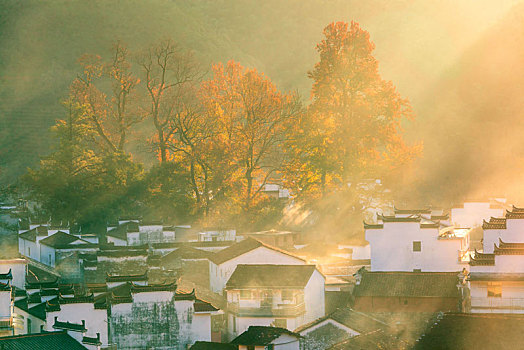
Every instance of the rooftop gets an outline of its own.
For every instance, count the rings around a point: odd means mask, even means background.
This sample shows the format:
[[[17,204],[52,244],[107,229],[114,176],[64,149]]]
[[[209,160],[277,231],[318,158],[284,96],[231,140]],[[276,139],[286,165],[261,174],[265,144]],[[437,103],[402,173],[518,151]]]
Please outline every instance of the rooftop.
[[[458,281],[458,272],[371,272],[365,271],[362,275],[361,283],[355,287],[354,294],[357,297],[371,296],[394,297],[448,297],[455,298],[459,297],[459,292],[457,287]]]
[[[228,281],[227,280],[226,289],[249,288],[257,288],[261,287],[272,288],[296,288],[301,289],[305,287],[313,273],[316,269],[315,265],[267,265],[238,265]]]
[[[452,313],[446,314],[424,333],[413,349],[419,350],[430,349],[451,349],[455,350],[470,349],[483,349],[512,350],[524,343],[524,315],[512,314],[463,314]]]
[[[302,337],[298,334],[290,331],[284,328],[275,327],[255,326],[250,326],[245,332],[241,334],[231,342],[232,344],[245,345],[265,346],[270,344],[276,339],[283,335],[290,335],[296,337],[297,339]]]
[[[58,332],[48,332],[35,334],[19,335],[0,338],[0,349],[7,350],[61,350],[65,349],[72,350],[78,350],[87,349],[64,331],[60,331]]]
[[[54,234],[48,237],[41,240],[40,243],[54,248],[59,248],[66,247],[72,243],[78,241],[82,243],[90,244],[86,241],[82,240],[75,236],[61,231],[59,231]]]
[[[227,343],[208,342],[206,341],[198,341],[188,349],[193,350],[236,350],[238,349],[238,345]]]
[[[299,260],[305,261],[304,260],[284,250],[274,247],[273,247],[253,238],[248,238],[240,242],[234,244],[210,256],[211,261],[218,265],[237,257],[257,248],[261,247],[265,247],[269,249],[274,250],[286,255],[291,256]]]

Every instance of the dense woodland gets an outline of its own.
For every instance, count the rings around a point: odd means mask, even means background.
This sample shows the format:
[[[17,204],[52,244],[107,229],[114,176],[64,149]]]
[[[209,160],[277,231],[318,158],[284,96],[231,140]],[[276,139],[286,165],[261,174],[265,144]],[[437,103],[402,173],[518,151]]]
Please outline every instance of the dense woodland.
[[[175,222],[200,222],[206,225],[236,225],[248,229],[302,225],[304,216],[321,227],[352,232],[359,225],[368,197],[388,196],[409,205],[433,204],[442,206],[469,196],[487,194],[486,188],[501,194],[513,186],[513,195],[520,195],[521,187],[515,188],[515,174],[522,166],[519,144],[508,144],[521,129],[522,101],[520,94],[524,76],[521,70],[524,7],[504,3],[495,22],[488,5],[477,18],[493,20],[484,33],[475,33],[467,23],[460,24],[461,8],[449,17],[445,1],[436,8],[417,1],[409,9],[421,18],[406,18],[408,5],[402,1],[386,3],[388,17],[375,18],[371,5],[342,1],[327,6],[321,1],[256,4],[242,3],[158,1],[146,9],[99,2],[88,8],[79,3],[6,2],[0,24],[3,30],[0,69],[3,73],[1,119],[0,175],[4,186],[40,203],[42,211],[62,219],[97,225],[120,215],[135,215]],[[403,43],[402,32],[442,26],[459,30],[461,34],[418,43],[425,51]],[[262,192],[265,183],[279,183],[290,190],[295,204],[293,215],[286,208],[289,202],[265,197]],[[357,185],[380,178],[387,193]],[[446,24],[421,20],[429,15],[446,18]],[[359,22],[333,22],[342,13]],[[485,175],[481,184],[470,181],[479,171]],[[60,32],[51,25],[56,19],[63,21]],[[46,41],[32,34],[44,31]]]

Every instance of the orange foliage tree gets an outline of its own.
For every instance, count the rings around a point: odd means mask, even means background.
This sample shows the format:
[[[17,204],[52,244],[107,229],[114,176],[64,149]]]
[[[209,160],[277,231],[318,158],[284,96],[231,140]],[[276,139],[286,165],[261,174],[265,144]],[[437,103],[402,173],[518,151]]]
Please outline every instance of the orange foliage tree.
[[[390,173],[413,160],[421,150],[421,145],[410,146],[405,143],[401,133],[401,120],[412,117],[410,103],[401,97],[392,83],[382,79],[378,72],[378,62],[372,54],[375,47],[370,40],[369,33],[361,28],[358,23],[337,22],[329,25],[323,30],[324,38],[316,47],[321,59],[308,74],[313,79],[312,100],[307,113],[295,127],[295,136],[287,145],[290,163],[286,176],[286,183],[298,195],[320,197],[329,192],[347,189],[349,184],[365,179],[386,177]]]
[[[278,176],[282,169],[284,159],[281,150],[283,144],[289,136],[289,132],[300,111],[300,104],[296,95],[292,93],[281,93],[267,77],[253,69],[244,68],[238,63],[231,61],[224,65],[219,63],[213,67],[213,78],[203,83],[201,95],[208,117],[216,121],[220,132],[217,136],[225,151],[232,166],[230,170],[236,200],[246,212],[251,210],[253,206],[260,197],[260,193],[268,182]]]

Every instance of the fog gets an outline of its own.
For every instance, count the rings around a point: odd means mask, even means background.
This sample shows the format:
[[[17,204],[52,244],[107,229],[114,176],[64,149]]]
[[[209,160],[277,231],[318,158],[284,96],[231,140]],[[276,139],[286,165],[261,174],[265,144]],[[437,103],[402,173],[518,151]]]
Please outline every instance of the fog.
[[[108,54],[114,40],[121,40],[134,49],[140,49],[162,38],[170,37],[194,52],[203,65],[233,59],[264,72],[283,90],[297,90],[308,101],[311,82],[306,75],[318,59],[315,46],[321,37],[323,28],[332,21],[356,21],[372,35],[382,76],[396,85],[403,96],[411,101],[417,118],[405,125],[408,138],[424,142],[424,155],[407,174],[403,198],[407,204],[426,204],[443,205],[473,196],[506,195],[511,199],[524,201],[524,194],[519,177],[524,164],[522,147],[523,117],[524,7],[521,1],[512,0],[414,1],[336,1],[179,1],[155,0],[146,1],[23,1],[7,0],[0,4],[0,183],[10,183],[49,150],[50,141],[48,129],[63,112],[59,102],[66,95],[68,86],[80,70],[75,60],[84,53]]]

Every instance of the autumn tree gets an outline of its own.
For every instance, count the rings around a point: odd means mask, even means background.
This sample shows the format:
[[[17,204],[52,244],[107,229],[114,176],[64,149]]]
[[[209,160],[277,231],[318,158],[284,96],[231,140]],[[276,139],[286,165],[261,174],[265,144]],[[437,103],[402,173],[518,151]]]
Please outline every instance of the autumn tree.
[[[268,78],[254,69],[248,69],[235,62],[231,61],[225,65],[220,64],[213,66],[213,78],[203,83],[202,94],[207,111],[212,119],[219,121],[220,136],[227,144],[228,156],[234,167],[233,177],[236,185],[237,198],[245,212],[249,212],[264,187],[272,177],[277,177],[283,162],[281,148],[288,135],[288,131],[293,124],[300,110],[300,104],[296,95],[292,93],[288,94],[280,92]]]
[[[154,142],[160,162],[164,162],[168,161],[168,141],[172,136],[175,131],[171,126],[171,119],[173,116],[173,102],[184,88],[186,84],[194,83],[201,76],[197,65],[190,52],[183,50],[170,40],[166,40],[150,48],[141,54],[139,58],[139,63],[143,71],[148,98],[147,116],[153,123],[155,130]]]
[[[84,110],[95,133],[92,139],[97,145],[99,149],[105,152],[117,152],[124,153],[129,131],[132,127],[143,119],[143,114],[138,107],[138,98],[136,88],[140,81],[132,72],[128,48],[118,41],[113,48],[113,55],[110,60],[104,61],[99,55],[83,55],[79,61],[82,66],[83,72],[71,85],[70,94],[73,101],[83,106]]]
[[[383,178],[410,162],[421,150],[420,145],[410,146],[404,142],[401,132],[401,121],[412,116],[409,102],[400,96],[393,84],[381,78],[378,71],[378,62],[372,53],[375,47],[370,40],[369,33],[361,28],[357,22],[346,23],[338,22],[329,24],[324,30],[324,39],[316,46],[321,58],[309,75],[313,80],[312,101],[307,114],[296,126],[294,140],[288,144],[288,151],[292,160],[286,179],[289,186],[293,188],[296,194],[318,197],[333,191],[344,190],[364,179]]]
[[[53,152],[41,160],[39,168],[35,170],[30,169],[24,180],[29,184],[35,199],[41,204],[46,212],[55,219],[88,224],[95,222],[103,223],[112,215],[116,215],[133,201],[134,197],[129,195],[129,189],[137,182],[141,175],[141,167],[131,162],[128,156],[120,153],[99,155],[93,148],[92,140],[98,132],[93,128],[90,110],[72,100],[68,100],[65,104],[67,109],[67,116],[63,119],[59,119],[52,130],[56,138],[56,142]]]

